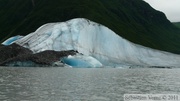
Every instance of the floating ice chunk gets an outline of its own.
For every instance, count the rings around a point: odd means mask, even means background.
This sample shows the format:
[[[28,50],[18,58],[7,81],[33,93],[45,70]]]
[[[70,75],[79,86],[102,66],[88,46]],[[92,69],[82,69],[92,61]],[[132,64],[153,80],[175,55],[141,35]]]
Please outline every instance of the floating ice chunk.
[[[73,67],[84,68],[89,68],[102,67],[102,65],[99,61],[92,57],[91,56],[79,55],[71,56],[71,55],[67,57],[62,59],[61,61],[64,63]]]
[[[12,37],[6,40],[1,44],[5,45],[9,45],[13,43],[17,40],[22,38],[23,36],[18,35],[13,37]]]

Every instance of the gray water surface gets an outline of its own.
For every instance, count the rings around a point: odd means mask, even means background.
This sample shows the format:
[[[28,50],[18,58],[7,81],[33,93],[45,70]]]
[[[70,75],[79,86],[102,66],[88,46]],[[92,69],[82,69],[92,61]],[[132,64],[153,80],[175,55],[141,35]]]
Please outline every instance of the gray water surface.
[[[84,69],[72,68],[12,68],[0,67],[0,101],[123,101],[123,95],[126,94],[180,94],[180,69],[159,69],[153,68],[155,69],[145,68],[133,69],[101,68],[88,68]]]

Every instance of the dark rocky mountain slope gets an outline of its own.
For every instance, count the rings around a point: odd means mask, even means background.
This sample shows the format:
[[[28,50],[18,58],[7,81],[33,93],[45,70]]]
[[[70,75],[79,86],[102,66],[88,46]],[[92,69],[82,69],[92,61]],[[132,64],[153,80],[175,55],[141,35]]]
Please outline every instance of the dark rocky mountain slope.
[[[34,3],[32,3],[32,0],[0,0],[0,38],[1,42],[11,36],[18,35],[26,35],[30,33],[35,31],[37,28],[46,23],[53,22],[60,22],[68,20],[74,18],[86,18],[104,25],[108,27],[114,31],[121,36],[135,43],[161,50],[163,50],[175,53],[180,53],[180,30],[171,23],[162,12],[157,11],[148,4],[142,0],[34,0]]]

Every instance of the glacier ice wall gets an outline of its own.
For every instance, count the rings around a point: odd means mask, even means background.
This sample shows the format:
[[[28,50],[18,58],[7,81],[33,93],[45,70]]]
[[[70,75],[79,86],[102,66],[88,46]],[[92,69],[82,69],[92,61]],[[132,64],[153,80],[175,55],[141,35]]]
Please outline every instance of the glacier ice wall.
[[[104,26],[86,19],[80,18],[75,18],[77,19],[73,19],[66,22],[54,23],[49,23],[42,26],[33,33],[30,34],[16,41],[16,43],[22,46],[26,47],[30,49],[35,53],[40,52],[46,50],[53,50],[57,51],[68,50],[76,50],[81,53],[85,55],[89,55],[95,58],[100,61],[103,65],[115,66],[120,65],[132,65],[155,66],[180,66],[180,56],[170,53],[157,50],[149,48],[139,45],[133,43],[119,36],[111,30],[108,28]]]

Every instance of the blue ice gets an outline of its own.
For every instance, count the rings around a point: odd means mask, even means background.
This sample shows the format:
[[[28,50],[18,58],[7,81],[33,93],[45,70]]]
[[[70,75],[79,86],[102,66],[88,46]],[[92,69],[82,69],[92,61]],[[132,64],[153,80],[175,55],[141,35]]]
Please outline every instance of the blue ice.
[[[78,55],[74,56],[69,56],[65,58],[64,57],[61,61],[66,64],[73,67],[78,68],[95,68],[103,66],[102,65],[99,61],[94,58],[90,56]]]
[[[5,45],[10,45],[16,41],[17,40],[22,38],[23,36],[18,35],[13,37],[12,37],[6,40],[1,44]]]
[[[62,59],[63,63],[65,63],[70,66],[78,68],[89,68],[93,66],[89,63],[85,61],[78,59],[74,59],[64,58]]]

